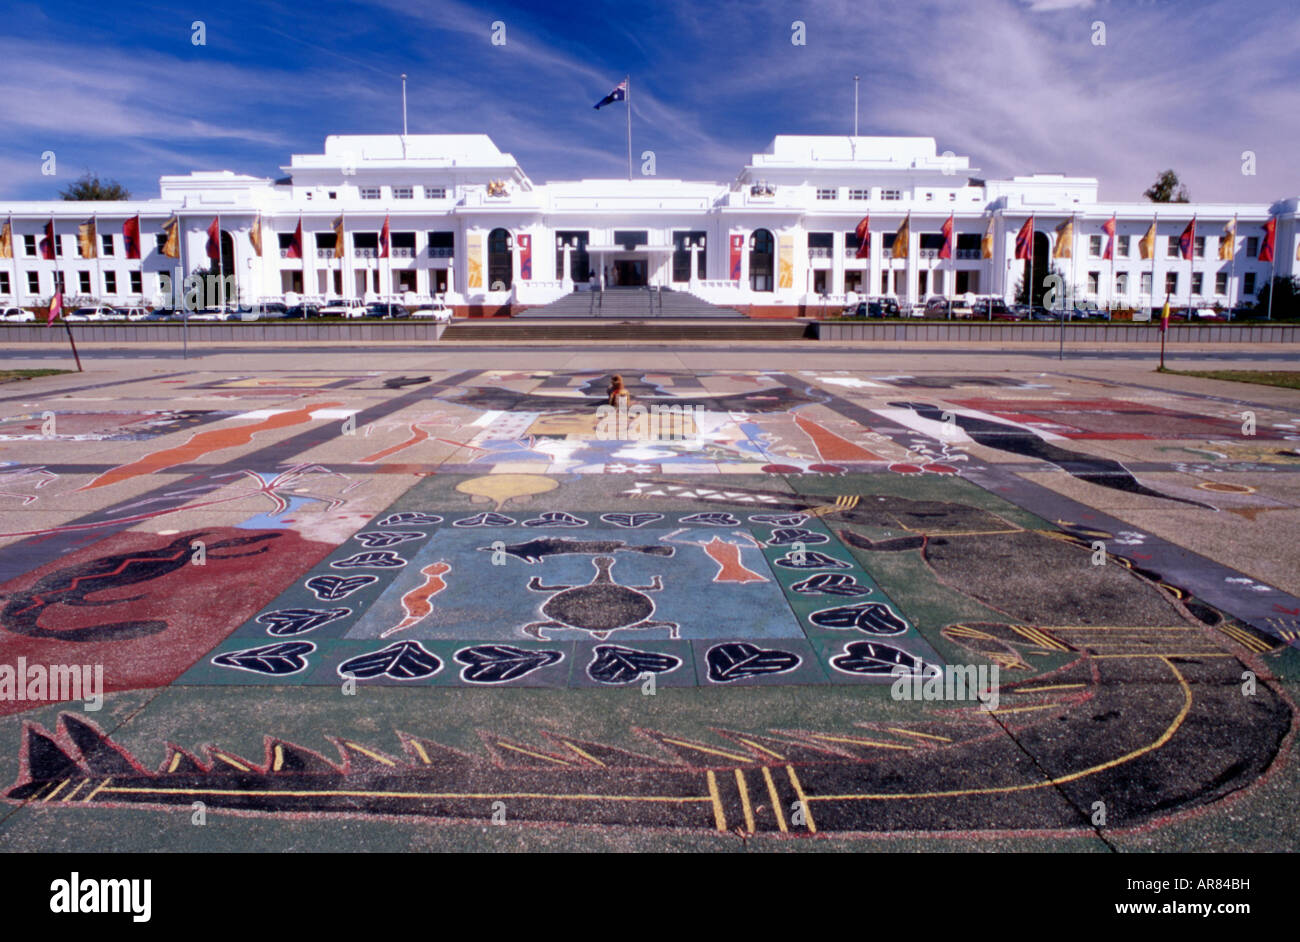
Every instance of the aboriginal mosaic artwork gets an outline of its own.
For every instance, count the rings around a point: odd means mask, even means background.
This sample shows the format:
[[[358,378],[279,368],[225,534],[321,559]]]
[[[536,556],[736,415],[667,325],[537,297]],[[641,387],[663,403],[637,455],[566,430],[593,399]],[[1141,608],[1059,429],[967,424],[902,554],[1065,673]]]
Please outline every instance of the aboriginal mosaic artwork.
[[[1227,518],[1255,526],[1294,513],[1293,491],[1270,484],[1293,475],[1300,433],[1294,413],[1261,411],[1256,435],[1243,439],[1233,405],[1056,378],[870,376],[856,373],[623,373],[635,404],[678,408],[668,435],[633,421],[612,437],[601,419],[605,373],[464,370],[390,384],[384,374],[195,378],[176,389],[182,409],[68,413],[67,439],[118,448],[83,457],[41,438],[38,464],[0,450],[0,499],[8,509],[0,555],[0,664],[102,664],[106,699],[165,690],[145,712],[161,740],[115,730],[71,695],[0,699],[9,807],[75,816],[142,806],[274,815],[480,820],[499,799],[517,822],[816,836],[917,831],[1058,834],[1089,832],[1095,795],[1112,795],[1110,827],[1138,827],[1205,812],[1261,783],[1279,763],[1293,730],[1300,586],[1240,572],[1210,558],[1161,523],[1172,509],[1203,528]],[[996,690],[962,700],[899,699],[899,677],[924,680],[964,665],[996,670]],[[232,739],[265,736],[259,752],[191,738],[200,706],[223,713]],[[3,441],[39,431],[42,413],[15,413],[0,422]],[[324,707],[360,690],[381,698],[372,712]],[[21,525],[61,497],[71,508],[52,523]],[[544,713],[498,712],[509,689]],[[305,703],[319,719],[309,730],[288,718]],[[667,706],[638,720],[635,706],[653,696]],[[1259,683],[1249,698],[1237,690],[1247,670]]]

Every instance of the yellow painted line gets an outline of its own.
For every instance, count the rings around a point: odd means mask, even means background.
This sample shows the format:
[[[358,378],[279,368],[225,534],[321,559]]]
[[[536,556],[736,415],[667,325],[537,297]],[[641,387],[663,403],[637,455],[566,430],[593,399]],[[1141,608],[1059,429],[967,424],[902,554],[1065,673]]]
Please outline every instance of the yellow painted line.
[[[345,747],[355,751],[386,766],[396,768],[396,763],[388,758],[350,741],[344,741]]]
[[[430,760],[425,750],[419,742],[415,740],[408,740],[408,741],[414,749],[423,763],[427,765],[431,764]]]
[[[765,781],[779,830],[783,833],[788,833],[788,828],[781,805],[781,801],[779,797],[772,777],[768,767],[762,766],[761,771]]]
[[[69,792],[61,799],[61,802],[66,802],[78,793],[85,784],[91,780],[88,779],[83,779]]]
[[[274,750],[273,770],[277,772],[282,770],[284,762],[283,749],[281,745],[277,744]]]
[[[816,833],[816,826],[809,801],[795,772],[793,766],[787,765],[786,769],[793,788],[800,801],[807,827],[810,833]]]
[[[170,773],[174,773],[179,766],[181,759],[181,754],[178,752],[173,752],[171,760],[167,771]]]
[[[749,747],[773,757],[784,762],[785,757],[778,753],[748,739],[742,737],[738,737],[742,743]]]
[[[810,734],[811,737],[820,740],[878,747],[909,751],[914,748],[909,745],[877,741],[848,737],[837,737],[824,734]]]
[[[104,788],[113,780],[110,776],[102,782],[81,801],[84,803],[88,803]]]
[[[1105,631],[1109,632],[1122,631],[1147,633],[1151,632],[1188,631],[1198,632],[1202,629],[1180,626],[1052,626],[1051,631]]]
[[[68,784],[69,779],[63,779],[55,788],[42,798],[42,802],[49,802],[62,788]]]
[[[570,766],[573,764],[562,759],[520,748],[504,742],[499,742],[495,745],[535,758],[566,766]]]
[[[1209,657],[1230,658],[1236,656],[1229,653],[1206,651],[1204,652],[1176,652],[1140,653],[1093,654],[1089,656],[1096,659],[1133,658],[1156,658],[1163,659],[1177,657],[1204,658]]]
[[[1042,710],[1060,707],[1061,703],[1054,703],[1050,704],[1029,706],[989,711],[992,715],[999,715]]]
[[[1056,690],[1085,688],[1086,684],[1080,683],[1078,684],[1070,684],[1052,685],[1033,687],[1023,687],[1012,690],[1005,690],[1000,692],[1007,694],[1037,692]]]
[[[216,753],[216,758],[241,771],[250,771],[250,768],[232,759],[221,753]]]
[[[747,832],[752,834],[756,831],[754,817],[746,781],[741,770],[737,768],[734,773],[741,800]]]
[[[727,831],[725,814],[718,790],[715,774],[712,770],[707,770],[706,776],[709,792],[709,798],[713,807],[715,826],[718,831],[723,832]]]
[[[735,761],[744,762],[749,763],[753,761],[752,757],[727,752],[683,741],[664,738],[664,742],[698,751],[703,753],[715,755]]]
[[[949,738],[934,734],[930,734],[898,728],[887,728],[888,731],[897,733],[945,742],[952,742],[953,740]]]
[[[368,790],[288,790],[195,788],[187,789],[170,789],[135,787],[100,787],[105,793],[124,794],[182,795],[237,796],[314,798],[323,797],[374,798],[461,800],[492,800],[496,799],[566,801],[613,801],[663,803],[699,803],[711,801],[708,796],[649,796],[577,793],[541,793],[523,792],[515,793],[395,792]]]
[[[811,800],[826,801],[923,799],[955,797],[986,794],[1006,794],[1056,786],[1078,780],[1118,766],[1160,748],[1168,742],[1181,726],[1189,713],[1192,702],[1191,688],[1172,662],[1162,657],[1183,690],[1184,701],[1181,709],[1161,735],[1151,743],[1123,755],[1091,767],[1059,777],[1042,781],[1009,786],[1002,786],[916,793],[900,793],[890,794],[872,793],[814,796]]]
[[[607,765],[569,741],[563,740],[565,746],[583,758],[603,768]]]

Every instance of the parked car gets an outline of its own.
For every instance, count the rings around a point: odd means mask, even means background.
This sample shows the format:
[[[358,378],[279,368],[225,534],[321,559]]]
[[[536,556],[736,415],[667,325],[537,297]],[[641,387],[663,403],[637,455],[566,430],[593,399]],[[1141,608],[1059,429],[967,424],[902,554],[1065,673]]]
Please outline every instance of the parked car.
[[[431,319],[437,323],[449,323],[452,319],[452,310],[439,302],[434,302],[431,304],[414,308],[409,311],[409,316],[413,318],[422,318]]]
[[[949,303],[947,299],[940,297],[931,297],[925,304],[923,310],[923,316],[927,318],[940,318],[948,316],[949,308]]]
[[[129,307],[122,307],[117,309],[119,315],[129,321],[135,322],[144,320],[148,315],[148,311],[145,307],[131,306]]]
[[[116,319],[117,315],[113,309],[104,306],[96,307],[82,307],[64,315],[65,319],[72,322],[87,321],[104,321]]]
[[[196,311],[189,312],[186,318],[190,321],[199,321],[203,322],[222,321],[226,320],[228,316],[228,312],[220,308],[204,308]]]
[[[35,312],[17,307],[8,307],[3,310],[0,315],[4,322],[9,323],[21,323],[34,322],[36,318]]]
[[[283,315],[287,319],[301,319],[306,320],[320,317],[322,309],[320,305],[313,303],[300,303],[287,308]]]
[[[977,298],[972,305],[973,316],[978,319],[991,320],[1022,320],[1028,317],[1028,310],[1018,315],[1009,308],[1002,298]]]
[[[1100,308],[1095,302],[1087,301],[1075,302],[1071,311],[1067,312],[1068,318],[1074,320],[1109,320],[1110,316],[1108,312]]]
[[[147,313],[141,320],[145,322],[159,322],[172,320],[180,318],[180,312],[170,308],[157,308]]]
[[[965,296],[952,298],[949,310],[952,317],[962,319],[969,319],[974,317],[974,310],[972,299]]]
[[[367,308],[366,303],[359,299],[337,299],[328,303],[318,310],[321,317],[337,317],[352,318],[365,316]]]
[[[364,316],[370,318],[406,318],[410,316],[409,312],[404,305],[388,302],[374,302],[365,307]]]
[[[1060,310],[1049,310],[1041,306],[1033,306],[1030,310],[1030,319],[1035,321],[1054,322],[1060,322],[1063,318],[1063,312]]]

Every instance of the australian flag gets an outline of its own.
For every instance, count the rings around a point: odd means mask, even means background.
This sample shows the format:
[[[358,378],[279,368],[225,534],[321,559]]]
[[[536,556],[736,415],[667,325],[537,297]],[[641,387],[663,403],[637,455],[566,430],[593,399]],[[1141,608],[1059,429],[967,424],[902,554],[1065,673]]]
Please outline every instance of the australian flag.
[[[606,105],[626,100],[627,93],[628,79],[624,78],[613,90],[593,107],[597,110]]]

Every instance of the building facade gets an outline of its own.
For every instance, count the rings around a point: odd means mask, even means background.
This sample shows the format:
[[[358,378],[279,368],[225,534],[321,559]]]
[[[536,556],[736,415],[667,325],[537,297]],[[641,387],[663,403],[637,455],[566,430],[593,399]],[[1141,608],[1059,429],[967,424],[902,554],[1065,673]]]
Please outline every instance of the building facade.
[[[1163,304],[1225,307],[1252,302],[1270,277],[1297,274],[1300,199],[1244,204],[1117,202],[1099,200],[1097,179],[1050,174],[983,180],[967,158],[939,152],[933,138],[779,136],[728,184],[645,177],[536,183],[485,135],[328,136],[323,154],[293,155],[280,180],[209,171],[160,178],[160,198],[125,202],[11,202],[0,207],[13,232],[12,258],[0,259],[0,304],[46,304],[60,280],[69,296],[113,305],[166,303],[162,296],[197,270],[225,272],[239,301],[440,297],[462,315],[498,315],[551,301],[590,283],[667,286],[762,316],[794,316],[841,302],[848,296],[892,296],[906,302],[963,295],[1013,297],[1027,272],[1015,255],[1016,236],[1032,215],[1035,281],[1056,273],[1066,294],[1104,306],[1149,309]],[[139,217],[140,258],[128,257],[124,226]],[[1195,217],[1192,259],[1184,259],[1178,240]],[[953,219],[952,257],[941,258],[943,225]],[[166,228],[174,220],[179,231],[174,258],[165,253]],[[1270,220],[1275,227],[1273,261],[1260,258]],[[861,258],[856,230],[867,217],[869,252]],[[1143,258],[1140,245],[1154,223],[1154,252]],[[1102,227],[1115,218],[1113,258],[1104,258],[1110,235]],[[55,236],[54,259],[41,245],[52,222]],[[94,244],[77,234],[93,223]],[[905,220],[906,246],[893,245]]]

